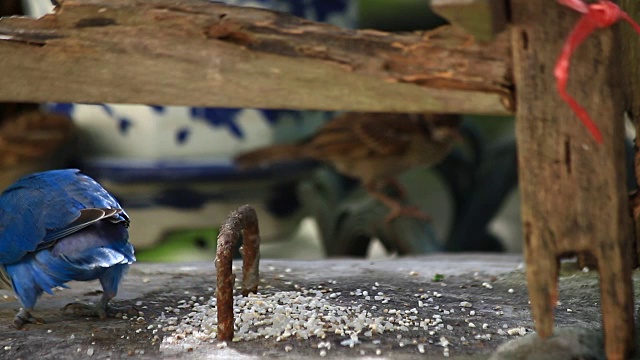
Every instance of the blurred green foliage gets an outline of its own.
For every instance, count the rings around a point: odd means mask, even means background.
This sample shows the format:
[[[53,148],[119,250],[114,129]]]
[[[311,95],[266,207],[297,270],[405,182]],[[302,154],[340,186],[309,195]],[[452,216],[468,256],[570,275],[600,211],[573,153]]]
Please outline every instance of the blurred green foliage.
[[[359,0],[360,11],[359,28],[373,28],[388,31],[406,31],[430,29],[446,23],[443,19],[433,13],[430,8],[430,0]]]
[[[210,229],[192,229],[178,230],[170,232],[159,242],[149,249],[137,250],[136,255],[137,260],[143,262],[180,262],[203,261],[214,261],[216,252],[218,229]]]

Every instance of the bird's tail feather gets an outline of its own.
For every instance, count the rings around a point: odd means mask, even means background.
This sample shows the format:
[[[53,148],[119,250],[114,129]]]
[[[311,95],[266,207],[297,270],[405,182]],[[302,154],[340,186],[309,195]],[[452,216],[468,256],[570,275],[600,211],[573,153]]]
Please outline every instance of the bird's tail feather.
[[[301,146],[297,144],[280,144],[243,153],[234,158],[234,162],[241,168],[249,168],[268,165],[280,162],[301,159],[306,157],[302,150]]]
[[[74,256],[57,256],[51,251],[47,249],[28,255],[20,261],[6,266],[6,271],[12,281],[12,287],[25,307],[31,307],[43,291],[52,294],[55,287],[67,287],[63,284],[72,280],[85,281],[99,278],[108,268],[118,265],[126,266],[134,261],[132,245],[126,244],[132,249],[116,249],[105,246],[92,248]]]
[[[53,288],[60,286],[66,287],[60,276],[48,273],[41,263],[36,260],[34,254],[30,254],[18,262],[6,265],[6,271],[11,280],[11,285],[17,296],[20,300],[24,307],[29,308],[33,307],[38,298],[43,291],[53,295]]]

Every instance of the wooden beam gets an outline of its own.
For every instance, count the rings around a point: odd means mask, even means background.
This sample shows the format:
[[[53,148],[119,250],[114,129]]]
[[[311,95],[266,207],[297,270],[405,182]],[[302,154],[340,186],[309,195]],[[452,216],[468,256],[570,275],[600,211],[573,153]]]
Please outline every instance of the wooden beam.
[[[603,320],[607,359],[627,359],[634,346],[634,310],[631,274],[632,230],[625,179],[624,118],[625,111],[623,77],[628,76],[619,61],[623,51],[620,36],[614,36],[611,29],[596,31],[577,51],[572,60],[568,91],[583,105],[602,130],[605,142],[601,145],[596,144],[571,110],[557,95],[553,70],[564,40],[581,15],[552,1],[512,0],[512,44],[518,108],[516,131],[518,143],[519,174],[525,244],[526,270],[533,317],[539,337],[549,337],[553,330],[553,312],[557,298],[558,257],[585,251],[595,256],[599,265]]]
[[[447,26],[431,32],[396,34],[368,30],[354,31],[304,20],[268,10],[237,7],[197,0],[65,0],[56,13],[36,20],[23,18],[0,18],[0,102],[55,102],[132,103],[200,106],[343,110],[359,111],[454,112],[507,115],[513,112],[510,47],[507,35],[486,46],[481,46],[461,31]]]
[[[431,6],[434,12],[446,19],[452,24],[460,27],[480,41],[485,42],[491,41],[501,32],[506,28],[507,22],[506,0],[431,0]]]

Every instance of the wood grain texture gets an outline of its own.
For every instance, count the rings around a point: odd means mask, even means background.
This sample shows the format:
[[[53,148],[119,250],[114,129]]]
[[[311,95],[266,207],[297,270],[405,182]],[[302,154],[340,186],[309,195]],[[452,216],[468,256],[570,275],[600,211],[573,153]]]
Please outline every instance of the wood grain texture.
[[[0,101],[39,102],[43,101],[129,103],[201,106],[416,112],[422,111],[497,114],[507,115],[513,112],[510,52],[508,36],[501,36],[489,45],[481,46],[461,30],[446,27],[430,32],[395,34],[369,30],[355,31],[300,19],[284,14],[253,8],[241,8],[197,0],[65,0],[56,13],[37,20],[22,18],[0,18],[0,75],[3,81],[0,91]]]
[[[512,43],[517,94],[517,134],[519,158],[519,172],[528,284],[533,316],[539,336],[549,337],[553,330],[553,311],[557,298],[558,257],[579,252],[589,252],[597,258],[599,265],[606,350],[609,359],[625,359],[633,349],[634,329],[631,269],[632,229],[625,181],[624,156],[624,101],[623,72],[619,62],[621,50],[620,38],[611,29],[598,31],[579,48],[573,57],[568,90],[587,110],[603,132],[605,144],[597,145],[570,109],[557,95],[553,70],[563,42],[580,15],[552,1],[513,0],[511,5],[513,22]]]
[[[623,79],[626,91],[625,96],[627,114],[634,125],[637,134],[640,134],[640,67],[637,66],[640,61],[640,35],[630,26],[626,24],[622,24],[619,28],[620,43],[622,48],[621,57],[622,65],[625,75]],[[631,196],[632,214],[634,222],[635,235],[634,233],[635,254],[634,265],[637,267],[640,262],[640,219],[640,193],[637,192]],[[622,0],[620,3],[621,8],[629,14],[636,22],[640,21],[640,3],[632,0]],[[637,185],[640,173],[640,152],[636,149],[640,149],[640,138],[636,135],[635,142],[635,176]]]

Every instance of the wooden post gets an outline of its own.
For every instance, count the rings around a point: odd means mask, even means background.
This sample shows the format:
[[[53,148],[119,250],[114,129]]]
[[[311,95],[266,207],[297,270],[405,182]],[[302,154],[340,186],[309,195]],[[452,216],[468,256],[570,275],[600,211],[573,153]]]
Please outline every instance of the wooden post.
[[[625,99],[627,102],[626,111],[635,126],[636,134],[640,134],[640,67],[637,65],[640,60],[640,37],[631,26],[619,26],[620,43],[622,47],[621,60],[625,75],[623,79],[625,88]],[[635,234],[634,239],[636,248],[634,266],[637,266],[640,261],[640,246],[638,246],[640,237],[640,194],[636,193],[632,198],[632,213],[635,226]],[[622,0],[620,5],[636,22],[640,21],[640,3],[635,0]],[[635,167],[636,183],[638,183],[640,172],[640,139],[637,135],[635,141],[636,154],[635,155]]]
[[[622,49],[620,39],[611,29],[598,31],[579,48],[572,61],[568,91],[586,108],[603,132],[604,144],[596,144],[571,110],[559,97],[556,90],[553,69],[563,43],[580,14],[551,1],[512,0],[512,44],[516,91],[518,158],[525,245],[526,272],[533,316],[538,334],[544,338],[553,334],[553,311],[557,298],[558,259],[562,256],[582,252],[591,253],[598,261],[599,265],[606,352],[609,359],[624,359],[633,351],[634,343],[633,297],[631,271],[632,232],[625,181],[624,156],[624,103],[623,70],[619,61]]]

